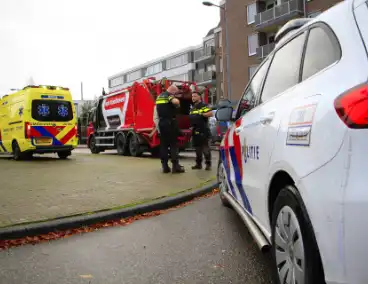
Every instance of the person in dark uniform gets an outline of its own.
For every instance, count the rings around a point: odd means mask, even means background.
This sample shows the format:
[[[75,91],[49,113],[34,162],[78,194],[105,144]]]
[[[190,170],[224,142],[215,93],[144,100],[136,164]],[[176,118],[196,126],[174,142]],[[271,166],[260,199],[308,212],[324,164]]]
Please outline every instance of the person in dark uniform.
[[[179,89],[174,85],[170,85],[167,90],[159,95],[156,100],[156,110],[158,118],[158,130],[160,134],[160,154],[163,172],[166,173],[172,172],[173,173],[181,173],[185,172],[184,168],[179,164],[179,159],[177,142],[177,138],[180,132],[176,118],[176,113],[177,109],[180,105],[180,101],[173,96],[178,93]],[[172,165],[172,169],[171,170],[168,164],[169,156],[169,150],[170,148],[170,153]]]
[[[212,111],[202,100],[201,95],[197,92],[192,93],[192,100],[194,104],[190,112],[189,117],[192,130],[192,142],[194,147],[196,151],[196,165],[191,168],[194,169],[202,169],[203,154],[205,158],[206,170],[211,170],[211,151],[209,143],[210,137],[211,136],[210,131],[208,124],[208,118],[212,116]]]

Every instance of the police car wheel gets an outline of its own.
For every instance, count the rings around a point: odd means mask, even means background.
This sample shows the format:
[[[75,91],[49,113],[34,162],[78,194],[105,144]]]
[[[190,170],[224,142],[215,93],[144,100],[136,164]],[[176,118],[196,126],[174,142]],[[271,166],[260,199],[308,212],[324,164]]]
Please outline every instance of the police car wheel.
[[[224,196],[224,192],[228,192],[228,188],[226,180],[225,171],[225,169],[222,162],[220,161],[219,160],[217,174],[217,179],[219,186],[219,192],[220,198],[222,203],[225,207],[232,208],[230,204],[226,198]]]
[[[316,240],[310,220],[304,204],[296,188],[292,186],[285,186],[280,192],[275,202],[272,217],[272,246],[276,283],[289,284],[294,283],[317,284],[324,283],[323,269]]]

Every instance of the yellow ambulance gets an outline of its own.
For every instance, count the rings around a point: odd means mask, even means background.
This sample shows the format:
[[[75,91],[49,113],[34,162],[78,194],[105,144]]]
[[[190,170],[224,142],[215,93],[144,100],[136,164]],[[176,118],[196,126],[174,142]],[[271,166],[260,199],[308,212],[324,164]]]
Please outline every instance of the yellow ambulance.
[[[71,155],[72,150],[76,148],[78,144],[78,135],[76,111],[73,103],[71,94],[68,88],[52,86],[28,86],[23,89],[12,94],[4,96],[0,101],[0,154],[12,155],[15,160],[19,160],[27,158],[31,158],[33,154],[57,153],[60,159],[65,159]]]

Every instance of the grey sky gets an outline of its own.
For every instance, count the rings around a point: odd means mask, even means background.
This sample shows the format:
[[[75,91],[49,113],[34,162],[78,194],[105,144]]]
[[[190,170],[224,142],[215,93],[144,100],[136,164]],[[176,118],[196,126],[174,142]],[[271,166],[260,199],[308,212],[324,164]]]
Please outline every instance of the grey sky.
[[[91,98],[101,93],[102,87],[107,87],[107,77],[123,70],[186,47],[199,44],[208,31],[219,23],[219,12],[217,8],[203,6],[200,0],[63,0],[0,0],[0,96],[9,91],[10,88],[23,88],[31,75],[36,84],[60,85],[70,87],[75,99],[80,99],[80,81],[83,81],[85,98]]]

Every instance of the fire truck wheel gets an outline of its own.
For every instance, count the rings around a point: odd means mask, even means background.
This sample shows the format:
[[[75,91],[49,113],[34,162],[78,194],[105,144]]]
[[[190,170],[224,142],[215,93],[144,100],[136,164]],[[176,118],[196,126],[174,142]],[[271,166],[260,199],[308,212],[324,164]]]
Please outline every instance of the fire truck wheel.
[[[142,149],[140,145],[139,140],[136,134],[135,133],[131,133],[129,136],[129,149],[131,156],[137,157],[142,155]]]
[[[100,149],[96,146],[96,140],[94,136],[92,136],[90,140],[90,149],[92,154],[98,154],[100,153]]]
[[[122,133],[117,136],[116,141],[117,151],[119,155],[127,155],[128,150],[127,147],[127,139],[125,134],[123,133]]]

